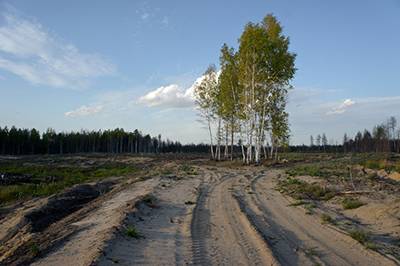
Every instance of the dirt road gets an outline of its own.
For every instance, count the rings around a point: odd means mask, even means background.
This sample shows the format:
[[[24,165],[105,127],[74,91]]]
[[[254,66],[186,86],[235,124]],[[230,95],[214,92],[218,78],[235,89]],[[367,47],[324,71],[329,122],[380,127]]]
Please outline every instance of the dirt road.
[[[316,215],[307,215],[303,209],[289,206],[291,201],[275,190],[277,179],[283,171],[258,168],[214,168],[203,164],[197,167],[198,174],[181,178],[170,176],[151,179],[128,186],[110,196],[106,194],[95,209],[89,211],[80,219],[74,218],[71,226],[76,232],[47,251],[34,260],[35,265],[200,265],[397,265],[394,261],[366,248],[345,234],[327,225],[323,225]],[[134,231],[130,236],[127,232],[129,228]],[[78,217],[77,213],[71,216]]]

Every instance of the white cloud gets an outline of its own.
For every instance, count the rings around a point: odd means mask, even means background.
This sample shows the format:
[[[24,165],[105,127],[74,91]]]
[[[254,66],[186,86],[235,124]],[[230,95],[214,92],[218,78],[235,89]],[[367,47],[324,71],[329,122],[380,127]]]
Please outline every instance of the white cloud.
[[[195,82],[189,88],[185,89],[181,88],[178,84],[172,84],[167,86],[163,86],[149,92],[143,96],[139,98],[138,102],[145,105],[149,107],[158,107],[173,108],[188,107],[193,106],[194,102],[194,91],[195,85],[199,83],[203,80],[204,76],[200,76],[202,77],[197,78]]]
[[[34,84],[38,84],[47,85],[55,87],[65,87],[72,88],[85,86],[91,78],[107,75],[115,74],[115,67],[111,64],[107,62],[99,55],[81,53],[74,45],[63,42],[50,33],[39,23],[31,19],[24,18],[10,8],[6,8],[4,12],[0,15],[4,21],[0,28],[0,68],[10,72]]]
[[[145,20],[149,18],[149,14],[145,12],[145,13],[142,14],[141,17],[142,20]]]
[[[84,105],[72,111],[69,111],[65,113],[65,116],[68,117],[76,117],[87,116],[95,114],[101,112],[103,109],[103,105],[87,106]]]
[[[337,114],[341,114],[345,112],[346,112],[347,109],[355,104],[355,102],[350,99],[347,99],[343,101],[339,106],[335,107],[331,110],[326,113],[329,115]]]

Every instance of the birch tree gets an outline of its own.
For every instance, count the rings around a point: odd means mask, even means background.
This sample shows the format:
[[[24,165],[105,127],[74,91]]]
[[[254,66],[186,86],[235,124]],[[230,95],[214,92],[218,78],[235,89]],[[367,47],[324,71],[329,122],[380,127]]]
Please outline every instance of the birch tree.
[[[210,142],[210,146],[211,158],[215,159],[217,155],[214,151],[213,139],[212,124],[216,118],[217,111],[218,85],[218,76],[214,65],[210,65],[204,74],[202,81],[194,87],[194,95],[196,103],[201,117],[205,122],[207,126],[209,132]]]

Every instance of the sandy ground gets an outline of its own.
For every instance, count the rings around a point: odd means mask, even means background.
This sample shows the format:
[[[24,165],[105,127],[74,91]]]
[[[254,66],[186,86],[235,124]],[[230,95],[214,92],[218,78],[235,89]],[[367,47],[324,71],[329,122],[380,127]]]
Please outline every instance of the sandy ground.
[[[278,176],[282,174],[283,170],[267,170],[263,168],[214,168],[200,163],[196,168],[198,174],[182,177],[164,176],[127,184],[106,194],[85,208],[67,217],[48,229],[70,230],[68,236],[63,235],[62,240],[57,241],[35,259],[32,265],[398,265],[395,261],[366,248],[341,231],[331,226],[322,224],[319,217],[305,214],[303,209],[289,206],[291,201],[275,189]],[[0,239],[5,239],[19,222],[18,217],[14,214],[1,220]],[[128,227],[135,227],[140,237],[130,237],[125,233]],[[8,265],[27,265],[19,260],[14,260]],[[17,234],[20,238],[34,236],[22,234]],[[7,254],[0,254],[0,258],[5,258]],[[4,260],[0,260],[0,265],[5,265]],[[29,204],[21,212],[30,208]]]

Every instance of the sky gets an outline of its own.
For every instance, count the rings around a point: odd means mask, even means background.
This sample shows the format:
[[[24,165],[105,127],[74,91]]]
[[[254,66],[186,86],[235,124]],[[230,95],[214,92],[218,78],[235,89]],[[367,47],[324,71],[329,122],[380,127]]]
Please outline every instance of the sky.
[[[208,142],[208,135],[195,110],[192,97],[193,85],[211,63],[218,67],[220,49],[223,43],[237,48],[240,35],[247,22],[260,22],[265,15],[273,13],[283,25],[285,35],[290,37],[290,51],[297,54],[296,63],[297,71],[292,83],[294,89],[290,92],[288,107],[292,144],[309,144],[310,136],[325,133],[330,141],[341,143],[344,132],[352,136],[359,130],[368,129],[392,116],[400,118],[400,0],[382,0],[326,1],[312,0],[294,1],[284,0],[212,1],[134,0],[105,1],[0,0],[0,126],[13,126],[45,130],[50,127],[60,131],[123,128],[127,130],[139,129],[144,132],[187,143]]]

